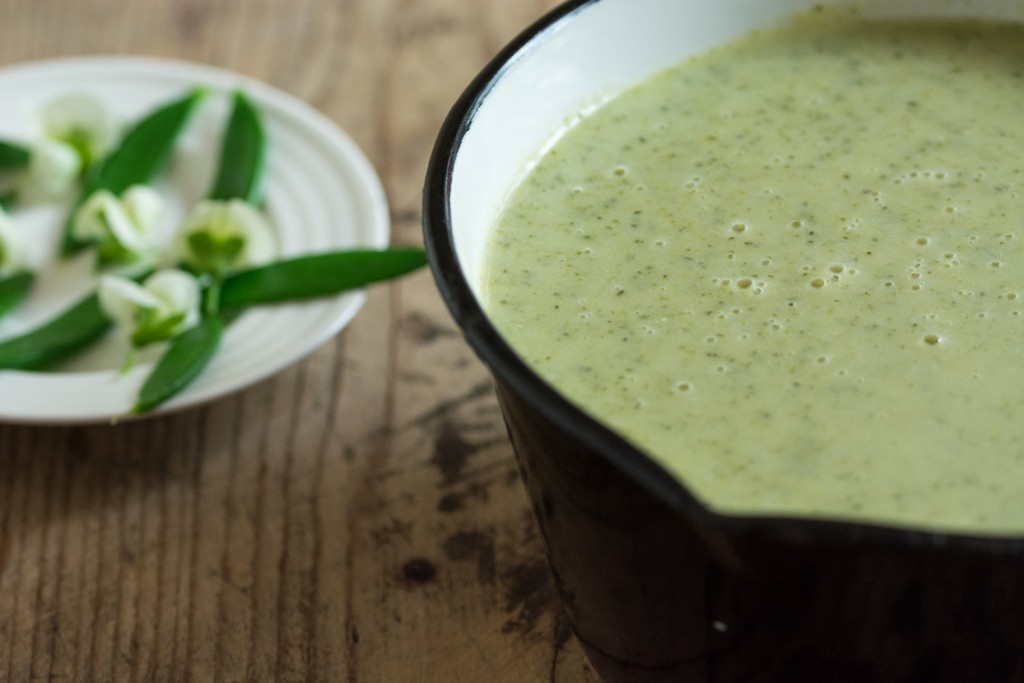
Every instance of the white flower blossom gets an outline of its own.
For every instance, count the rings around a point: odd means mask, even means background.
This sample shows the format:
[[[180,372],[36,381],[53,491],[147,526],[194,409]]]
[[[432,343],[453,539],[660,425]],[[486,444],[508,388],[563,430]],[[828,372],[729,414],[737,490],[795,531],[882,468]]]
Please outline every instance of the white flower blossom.
[[[189,273],[179,270],[161,270],[149,277],[141,285],[130,279],[115,275],[102,275],[99,282],[98,293],[100,305],[106,316],[120,329],[128,335],[134,347],[141,347],[154,342],[168,340],[194,326],[200,321],[201,289],[198,280]]]
[[[75,148],[62,141],[44,138],[32,145],[27,170],[20,183],[19,191],[22,198],[30,202],[66,196],[75,185],[82,172],[82,160]]]
[[[82,167],[86,168],[96,160],[107,154],[117,142],[120,135],[120,123],[117,119],[101,100],[83,93],[70,93],[45,102],[39,113],[44,138],[62,142],[69,145],[77,151],[81,159]]]
[[[176,237],[175,246],[176,255],[183,263],[199,272],[219,276],[236,269],[260,264],[268,261],[275,255],[274,239],[270,224],[262,213],[242,200],[234,199],[226,201],[205,201],[198,204],[186,218]]]
[[[98,244],[100,263],[104,265],[148,265],[154,262],[157,256],[156,231],[163,213],[164,201],[154,189],[143,185],[137,185],[129,188],[120,198],[105,189],[94,193],[77,209],[72,226],[72,234],[77,240]]]
[[[7,213],[0,208],[0,277],[6,277],[28,269],[28,251],[24,240],[18,231]]]
[[[30,144],[31,153],[27,170],[18,181],[19,196],[29,202],[44,201],[65,196],[93,163],[107,154],[119,140],[120,123],[100,100],[84,94],[69,94],[49,101],[42,106],[39,112],[40,133],[37,140]]]

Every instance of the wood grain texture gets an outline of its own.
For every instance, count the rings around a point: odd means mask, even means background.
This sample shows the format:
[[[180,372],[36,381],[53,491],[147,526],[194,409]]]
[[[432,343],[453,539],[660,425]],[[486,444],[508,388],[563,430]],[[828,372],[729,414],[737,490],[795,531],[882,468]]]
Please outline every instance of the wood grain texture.
[[[115,427],[0,427],[0,681],[453,681],[593,683],[596,679],[562,616],[488,378],[454,327],[426,272],[372,290],[366,306],[350,327],[303,362],[245,391],[183,413]],[[0,65],[77,54],[145,54],[202,62],[254,76],[306,100],[348,131],[378,168],[390,198],[395,244],[420,243],[420,196],[428,155],[441,121],[462,88],[502,44],[556,3],[550,0],[6,0],[0,4]]]

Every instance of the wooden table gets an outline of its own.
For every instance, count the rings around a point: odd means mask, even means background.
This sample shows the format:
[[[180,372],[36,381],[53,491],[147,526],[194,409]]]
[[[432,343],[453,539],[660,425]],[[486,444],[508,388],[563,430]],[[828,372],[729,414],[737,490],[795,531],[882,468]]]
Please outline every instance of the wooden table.
[[[425,271],[394,285],[376,287],[354,324],[301,363],[243,392],[180,414],[116,426],[58,427],[0,426],[0,681],[388,681],[597,681],[562,615],[485,370],[465,346]],[[471,77],[502,44],[556,3],[549,0],[6,0],[0,4],[0,65],[73,54],[145,54],[193,60],[251,75],[304,99],[347,130],[376,165],[389,195],[395,244],[419,244],[421,188],[429,152],[444,115]]]

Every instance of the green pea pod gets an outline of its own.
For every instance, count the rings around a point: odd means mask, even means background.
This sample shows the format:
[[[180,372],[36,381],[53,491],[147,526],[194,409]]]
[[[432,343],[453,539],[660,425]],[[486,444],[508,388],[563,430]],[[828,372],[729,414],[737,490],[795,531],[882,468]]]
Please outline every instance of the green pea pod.
[[[24,299],[32,285],[35,278],[33,273],[26,271],[22,271],[4,278],[0,278],[0,318],[14,308]]]
[[[23,168],[28,165],[31,155],[30,150],[26,147],[17,143],[8,141],[0,140],[0,171],[18,170]]]
[[[266,134],[260,114],[248,97],[242,91],[235,91],[233,98],[233,108],[223,136],[219,166],[209,198],[218,201],[241,199],[255,206],[262,202],[266,151]]]
[[[110,322],[102,312],[97,295],[93,292],[44,325],[17,337],[0,342],[0,369],[36,370],[44,368],[65,359],[102,336],[110,326]]]
[[[35,277],[29,272],[20,272],[5,278],[0,278],[0,319],[18,305],[26,297]],[[31,154],[28,148],[16,143],[0,139],[0,173],[5,173],[22,169],[28,164]],[[0,194],[0,209],[8,211],[16,204],[17,195],[15,187],[6,187]]]
[[[137,414],[147,412],[166,401],[190,383],[205,367],[216,352],[223,334],[224,324],[219,316],[211,316],[203,319],[197,326],[191,328],[174,338],[141,388],[133,412]]]
[[[24,169],[29,163],[31,156],[30,150],[26,147],[10,141],[0,140],[0,174],[5,174],[4,190],[0,191],[0,209],[9,210],[16,204],[17,194],[16,189],[10,181],[10,176],[15,172]]]
[[[382,250],[358,250],[321,253],[282,261],[240,272],[227,278],[221,285],[220,305],[229,315],[251,305],[304,299],[334,294],[405,274],[426,264],[425,252],[417,248],[393,248]],[[217,348],[224,325],[221,315],[210,315],[197,326],[176,337],[142,388],[134,412],[143,413],[155,408],[187,386],[207,364]]]
[[[82,193],[70,212],[65,224],[62,251],[65,256],[73,254],[89,244],[75,238],[72,232],[75,210],[97,190],[108,190],[115,194],[120,194],[133,185],[150,183],[171,158],[176,141],[197,105],[205,96],[205,90],[198,88],[191,91],[181,98],[157,108],[141,119],[125,134],[118,146],[88,174]]]
[[[223,309],[238,309],[254,305],[312,298],[335,294],[406,274],[423,266],[426,262],[426,255],[422,249],[410,247],[397,247],[383,250],[360,249],[319,253],[276,262],[235,273],[227,277],[221,287],[220,304]]]
[[[0,208],[6,211],[10,211],[13,208],[17,201],[17,193],[15,189],[10,189],[1,193],[0,194]]]

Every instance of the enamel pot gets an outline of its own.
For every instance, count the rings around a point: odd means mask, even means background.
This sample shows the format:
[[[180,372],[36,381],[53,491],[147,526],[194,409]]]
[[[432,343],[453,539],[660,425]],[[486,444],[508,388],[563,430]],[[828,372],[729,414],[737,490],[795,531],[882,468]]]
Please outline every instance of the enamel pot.
[[[607,681],[1024,681],[1024,539],[946,535],[930,531],[812,519],[721,515],[701,506],[684,484],[622,438],[573,405],[533,372],[492,326],[480,301],[481,275],[488,232],[503,201],[537,151],[577,113],[662,68],[769,21],[814,4],[814,0],[590,0],[565,3],[522,33],[479,74],[455,105],[440,132],[429,167],[424,194],[424,233],[435,280],[466,340],[491,371],[524,483],[547,548],[551,570],[575,632],[596,669]],[[1023,19],[1024,8],[1019,1],[892,1],[859,3],[868,11],[895,14],[958,14]]]

